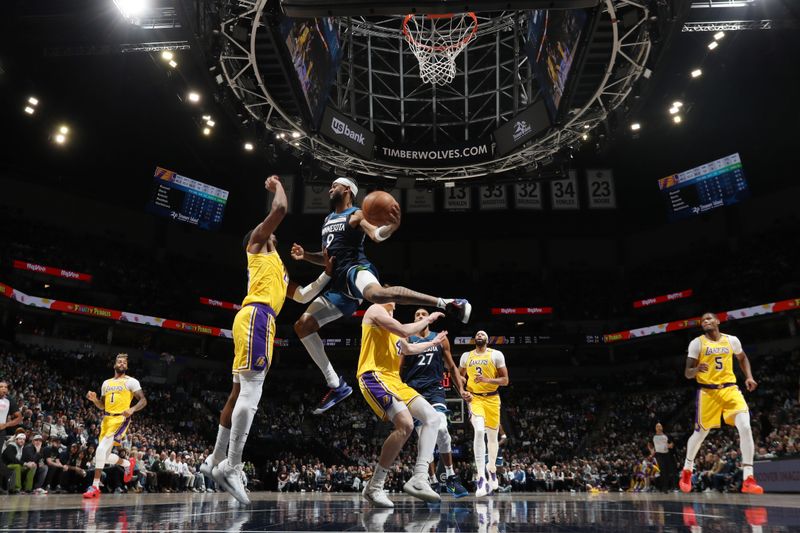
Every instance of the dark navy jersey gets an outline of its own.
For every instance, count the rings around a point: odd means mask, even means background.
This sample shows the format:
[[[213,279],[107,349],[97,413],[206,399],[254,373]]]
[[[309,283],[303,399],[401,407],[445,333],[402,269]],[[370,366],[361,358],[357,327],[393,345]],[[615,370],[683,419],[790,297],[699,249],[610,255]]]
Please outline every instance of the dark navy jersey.
[[[400,371],[402,380],[407,384],[418,391],[432,385],[438,384],[442,381],[444,372],[444,364],[443,349],[442,345],[436,345],[421,354],[403,357]],[[431,331],[429,335],[423,338],[416,336],[409,337],[409,343],[417,343],[431,341],[436,337],[437,333]]]
[[[332,212],[326,218],[322,227],[322,250],[327,249],[329,255],[335,259],[333,267],[333,279],[344,277],[349,269],[356,265],[369,263],[364,252],[364,245],[365,233],[358,227],[352,228],[349,223],[351,215],[361,208],[353,206],[340,213]]]

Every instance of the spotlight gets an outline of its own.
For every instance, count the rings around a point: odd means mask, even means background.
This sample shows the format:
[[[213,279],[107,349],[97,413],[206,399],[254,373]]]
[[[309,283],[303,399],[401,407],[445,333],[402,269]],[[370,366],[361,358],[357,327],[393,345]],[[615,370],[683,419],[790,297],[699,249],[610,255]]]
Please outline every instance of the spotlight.
[[[590,125],[588,124],[584,124],[583,128],[585,129],[589,129],[590,127]]]
[[[209,115],[203,115],[202,118],[205,121],[211,120],[211,116]]]
[[[299,143],[297,142],[293,142],[295,143],[291,143],[296,147],[299,147]]]
[[[63,125],[59,127],[59,132],[64,135],[68,134],[69,133],[69,129],[67,126]]]
[[[300,138],[301,134],[299,132],[295,131],[293,131],[292,134],[292,138],[296,138],[294,139]]]
[[[63,134],[60,133],[56,135],[55,138],[56,143],[60,144],[64,144],[66,140],[66,136]]]
[[[282,134],[276,133],[275,136],[276,139],[280,139],[282,138],[281,135]]]
[[[676,124],[680,124],[682,122],[682,118],[681,115],[675,115],[673,118],[673,122]]]
[[[188,100],[191,102],[196,103],[200,101],[200,96],[198,93],[194,92],[190,92],[189,94],[188,92]]]
[[[680,108],[684,105],[683,104],[681,101],[674,101],[672,104],[673,107]]]
[[[713,50],[718,47],[718,42],[714,41],[713,41],[708,44],[708,46],[709,50]]]
[[[697,78],[701,76],[702,74],[702,70],[698,68],[691,71],[691,77],[693,78]]]
[[[678,107],[673,105],[674,106],[669,109],[669,113],[673,115],[677,114],[679,112],[679,108]]]
[[[161,56],[163,60],[169,61],[173,60],[174,56],[174,55],[171,51],[167,50],[163,51],[162,50]]]
[[[722,31],[718,31],[720,32],[715,33],[713,37],[715,41],[717,41],[721,39],[725,36],[725,33]]]
[[[282,139],[285,139],[286,135],[285,133],[280,133],[279,137]]]
[[[119,10],[126,19],[130,20],[134,20],[145,12],[148,7],[148,0],[113,0]]]
[[[208,120],[207,121],[207,125],[210,127],[214,127],[216,122],[210,119]]]
[[[636,122],[631,124],[630,127],[632,131],[638,131],[642,128],[641,127],[640,123]]]
[[[33,106],[37,106],[39,102],[37,98],[32,96],[27,99],[28,103]]]
[[[33,107],[27,106],[24,109],[25,113],[32,115],[34,114],[35,110]]]
[[[211,129],[207,127],[205,127],[202,131],[205,136],[209,136],[211,132]]]
[[[168,64],[171,68],[175,68],[179,65],[174,60],[170,60],[168,63]]]
[[[252,151],[254,148],[253,144],[249,142],[248,142],[244,144],[244,149],[247,151]]]

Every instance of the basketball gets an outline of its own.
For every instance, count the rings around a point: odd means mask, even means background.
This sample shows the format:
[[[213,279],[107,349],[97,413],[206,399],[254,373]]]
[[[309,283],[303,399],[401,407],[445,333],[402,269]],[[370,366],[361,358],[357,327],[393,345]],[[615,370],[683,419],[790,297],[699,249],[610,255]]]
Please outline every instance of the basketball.
[[[374,191],[366,196],[363,202],[362,209],[367,221],[374,225],[379,226],[385,225],[389,223],[389,217],[391,209],[395,205],[399,206],[392,195],[384,191]]]

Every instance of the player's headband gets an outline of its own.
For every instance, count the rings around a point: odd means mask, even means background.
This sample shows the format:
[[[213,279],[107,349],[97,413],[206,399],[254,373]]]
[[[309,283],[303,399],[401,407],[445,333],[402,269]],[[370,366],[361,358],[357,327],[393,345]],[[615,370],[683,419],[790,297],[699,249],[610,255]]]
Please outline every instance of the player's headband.
[[[333,181],[334,184],[340,184],[344,186],[349,188],[354,198],[358,195],[358,188],[355,182],[350,179],[346,177],[339,177]]]
[[[476,338],[479,334],[483,333],[483,335],[487,337],[487,340],[489,336],[488,335],[484,330],[479,330],[475,335]]]

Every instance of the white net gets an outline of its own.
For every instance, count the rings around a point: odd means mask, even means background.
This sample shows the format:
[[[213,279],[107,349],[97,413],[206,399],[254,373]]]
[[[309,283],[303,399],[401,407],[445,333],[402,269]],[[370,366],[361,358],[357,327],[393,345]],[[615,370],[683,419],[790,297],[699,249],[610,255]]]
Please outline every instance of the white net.
[[[477,17],[473,12],[449,15],[407,15],[403,22],[403,34],[412,51],[419,62],[421,78],[424,82],[439,85],[449,84],[454,79],[456,72],[455,61],[457,57],[475,35],[478,24]]]

